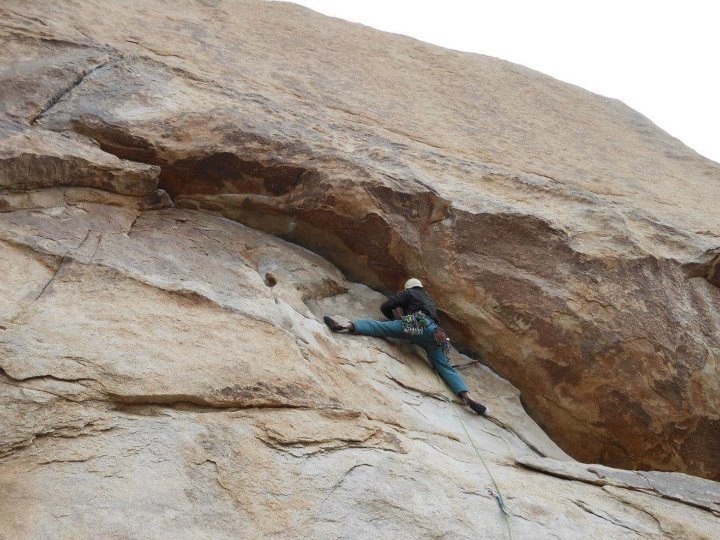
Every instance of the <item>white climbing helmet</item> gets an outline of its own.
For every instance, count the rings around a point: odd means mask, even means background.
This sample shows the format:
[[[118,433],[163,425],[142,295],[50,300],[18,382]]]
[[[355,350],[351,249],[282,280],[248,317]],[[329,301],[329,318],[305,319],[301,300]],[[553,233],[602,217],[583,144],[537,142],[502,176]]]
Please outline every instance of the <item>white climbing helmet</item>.
[[[406,289],[410,289],[414,287],[423,287],[422,283],[416,278],[410,278],[405,282],[404,287]]]

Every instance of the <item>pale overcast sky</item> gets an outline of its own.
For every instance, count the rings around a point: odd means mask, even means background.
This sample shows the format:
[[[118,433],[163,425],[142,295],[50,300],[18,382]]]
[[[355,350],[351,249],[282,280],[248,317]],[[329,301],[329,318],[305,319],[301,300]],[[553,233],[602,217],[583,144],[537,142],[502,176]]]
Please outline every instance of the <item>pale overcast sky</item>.
[[[316,11],[383,30],[407,35],[448,48],[485,54],[521,64],[603,95],[617,98],[644,114],[663,129],[703,155],[720,163],[720,2],[713,0],[595,0],[465,0],[293,0]]]

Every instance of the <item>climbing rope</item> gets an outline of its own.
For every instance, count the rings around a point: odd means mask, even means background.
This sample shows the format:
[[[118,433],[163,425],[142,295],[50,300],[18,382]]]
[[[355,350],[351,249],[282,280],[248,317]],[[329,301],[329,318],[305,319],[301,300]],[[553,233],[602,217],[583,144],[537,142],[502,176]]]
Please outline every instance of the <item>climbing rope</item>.
[[[489,490],[496,500],[500,508],[507,528],[509,540],[513,539],[510,523],[510,515],[506,509],[503,495],[497,483],[479,449],[476,445],[468,430],[466,425],[458,414],[446,387],[435,369],[433,369],[434,372],[443,392],[443,397],[450,407],[454,415],[462,427],[466,435],[488,475],[495,489],[495,493]]]

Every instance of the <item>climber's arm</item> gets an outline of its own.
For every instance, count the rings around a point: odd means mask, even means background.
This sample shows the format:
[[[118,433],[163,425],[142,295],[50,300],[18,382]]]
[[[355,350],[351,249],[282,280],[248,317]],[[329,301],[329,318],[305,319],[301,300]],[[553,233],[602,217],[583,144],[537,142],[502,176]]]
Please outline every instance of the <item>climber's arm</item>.
[[[385,317],[390,320],[394,320],[395,318],[393,312],[393,310],[400,307],[405,303],[407,290],[390,297],[381,305],[380,309]]]

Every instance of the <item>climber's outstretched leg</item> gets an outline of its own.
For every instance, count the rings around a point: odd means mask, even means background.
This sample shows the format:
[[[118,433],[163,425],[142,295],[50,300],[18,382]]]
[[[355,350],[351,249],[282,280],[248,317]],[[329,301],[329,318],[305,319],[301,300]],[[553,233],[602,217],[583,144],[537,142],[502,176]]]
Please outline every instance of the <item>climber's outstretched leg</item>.
[[[469,408],[480,415],[487,416],[488,412],[484,405],[470,398],[469,391],[462,377],[450,364],[442,348],[434,342],[433,332],[436,326],[428,327],[421,335],[409,336],[404,332],[402,321],[398,320],[385,321],[365,320],[357,320],[344,324],[339,323],[330,317],[326,315],[323,320],[328,327],[334,332],[342,332],[346,331],[358,335],[378,337],[387,337],[408,340],[422,347],[425,351],[433,367],[454,394],[458,395]]]
[[[454,394],[459,396],[469,391],[467,385],[462,377],[450,364],[441,347],[421,344],[427,355],[433,367]]]
[[[334,332],[340,332],[347,331],[359,335],[378,337],[388,337],[400,339],[409,339],[403,330],[402,321],[398,320],[385,321],[365,320],[357,320],[344,324],[340,324],[329,316],[325,316],[323,320],[328,327]]]
[[[403,325],[401,320],[378,321],[374,320],[366,320],[360,319],[351,322],[352,328],[352,332],[357,335],[403,339],[407,340],[408,338],[403,329]]]
[[[455,394],[462,399],[465,404],[472,410],[478,414],[484,416],[488,416],[488,410],[486,406],[471,399],[468,388],[462,376],[450,364],[447,357],[442,348],[424,338],[426,336],[421,336],[415,340],[425,351],[430,362],[435,370],[451,390]]]

